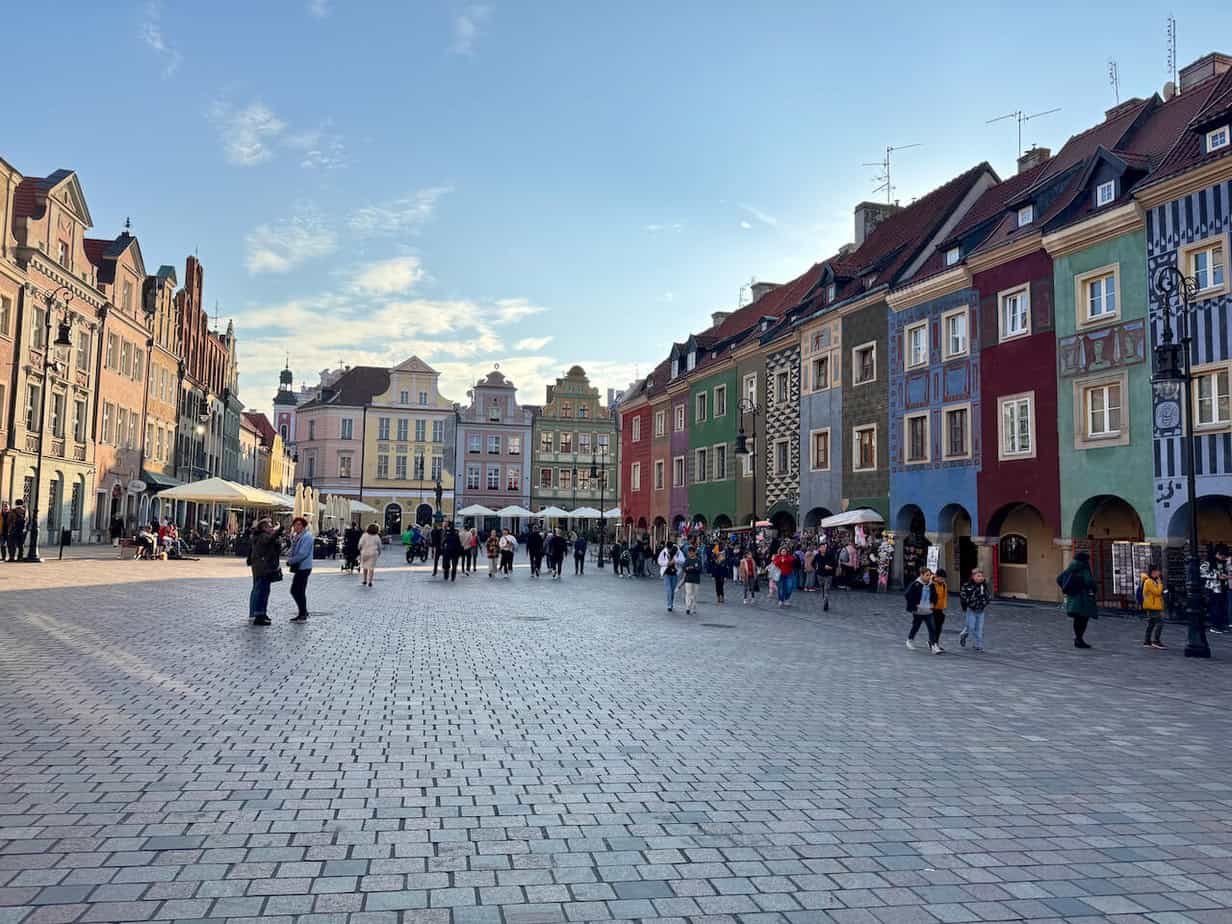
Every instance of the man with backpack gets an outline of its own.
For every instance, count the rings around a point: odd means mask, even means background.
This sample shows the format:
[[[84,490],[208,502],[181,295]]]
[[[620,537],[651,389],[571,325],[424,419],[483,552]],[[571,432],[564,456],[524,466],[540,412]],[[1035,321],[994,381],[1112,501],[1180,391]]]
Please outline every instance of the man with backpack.
[[[1057,583],[1066,599],[1065,605],[1067,614],[1073,620],[1074,648],[1087,649],[1093,647],[1085,641],[1084,635],[1090,619],[1098,618],[1096,601],[1097,585],[1090,566],[1090,555],[1086,550],[1076,552],[1068,567],[1057,578]]]

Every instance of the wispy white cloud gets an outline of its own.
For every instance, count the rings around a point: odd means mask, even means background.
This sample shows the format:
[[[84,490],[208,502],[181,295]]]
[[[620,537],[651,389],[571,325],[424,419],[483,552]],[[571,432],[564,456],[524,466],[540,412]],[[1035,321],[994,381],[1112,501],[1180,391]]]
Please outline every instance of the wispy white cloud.
[[[514,349],[520,351],[530,351],[532,352],[540,350],[547,346],[554,339],[551,335],[550,336],[534,337],[523,338],[517,341],[514,345]]]
[[[484,4],[474,4],[466,7],[454,20],[454,38],[453,49],[455,53],[468,55],[473,53],[475,42],[483,26],[491,19],[491,7]]]
[[[453,189],[448,186],[438,186],[421,189],[407,196],[360,208],[353,212],[348,219],[348,224],[352,232],[361,236],[393,236],[418,233],[432,216],[440,199]]]
[[[347,166],[346,148],[340,135],[327,130],[328,122],[324,128],[287,135],[284,141],[287,147],[299,152],[300,166],[305,168],[329,170],[342,168]]]
[[[651,223],[643,226],[643,230],[650,233],[655,234],[667,231],[680,232],[684,226],[682,222],[674,222],[670,223]]]
[[[516,298],[497,299],[493,316],[493,322],[499,324],[509,324],[543,312],[545,308],[531,304],[526,299]]]
[[[746,230],[750,230],[753,225],[746,220],[741,220],[739,223],[739,228]]]
[[[273,155],[273,145],[286,129],[286,123],[261,101],[256,100],[239,109],[234,108],[229,102],[219,99],[211,104],[207,113],[210,121],[214,123],[223,146],[224,156],[229,163],[239,166],[254,166],[269,160]]]
[[[306,207],[291,218],[257,226],[246,237],[245,264],[250,274],[271,273],[284,273],[307,261],[328,255],[336,249],[337,237],[326,225],[319,213],[311,207]]]
[[[163,62],[162,77],[168,78],[172,76],[178,68],[182,58],[178,49],[168,38],[162,27],[162,0],[150,0],[146,3],[140,30],[141,37],[145,44],[154,51]]]
[[[672,303],[675,297],[673,291],[665,291],[658,297],[658,301],[665,303]]]
[[[352,277],[351,288],[358,294],[372,296],[388,296],[409,292],[425,275],[418,257],[408,255],[369,263],[359,268]]]
[[[770,227],[776,227],[779,223],[777,217],[769,214],[755,207],[745,204],[739,204],[738,208],[759,223],[763,224]]]
[[[308,0],[307,9],[310,15],[316,18],[324,18],[329,14],[330,10],[329,5],[331,0]]]

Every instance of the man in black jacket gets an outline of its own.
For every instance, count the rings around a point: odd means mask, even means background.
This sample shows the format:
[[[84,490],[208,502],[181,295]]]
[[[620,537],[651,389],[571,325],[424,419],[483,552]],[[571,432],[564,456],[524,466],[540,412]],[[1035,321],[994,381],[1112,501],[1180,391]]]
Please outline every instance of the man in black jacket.
[[[448,521],[443,535],[434,554],[434,576],[436,572],[435,558],[438,554],[443,555],[443,561],[442,576],[444,580],[456,581],[456,577],[459,559],[463,553],[460,536],[452,521]],[[440,531],[434,529],[434,534]]]
[[[437,576],[438,565],[442,552],[443,531],[439,526],[435,526],[431,531],[430,536],[430,542],[433,559],[433,576]],[[452,520],[449,522],[449,529],[453,528]]]
[[[536,578],[540,577],[541,568],[544,552],[544,539],[536,527],[532,527],[526,542],[530,563],[532,577]]]
[[[559,580],[568,543],[557,528],[547,541],[547,554],[549,566],[553,580]]]
[[[267,612],[271,583],[276,580],[281,580],[280,561],[281,542],[280,544],[281,528],[268,518],[264,518],[253,527],[249,554],[247,562],[251,570],[253,583],[250,595],[250,617],[253,626],[267,626],[271,624]]]

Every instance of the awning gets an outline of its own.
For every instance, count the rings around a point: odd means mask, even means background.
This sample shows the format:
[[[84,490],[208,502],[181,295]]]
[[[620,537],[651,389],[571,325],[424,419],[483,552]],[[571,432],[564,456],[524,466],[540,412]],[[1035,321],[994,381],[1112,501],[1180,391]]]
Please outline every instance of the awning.
[[[603,517],[601,511],[591,507],[584,507],[574,509],[569,515],[572,519],[594,519]]]
[[[378,511],[369,505],[359,500],[351,499],[350,502],[350,511],[352,514],[361,513],[377,513]]]
[[[620,507],[615,507],[603,512],[603,518],[608,519],[620,519],[622,514]]]
[[[237,508],[255,508],[280,506],[276,503],[273,495],[259,489],[214,477],[181,485],[160,491],[157,496],[169,500],[180,500],[201,503],[215,503]]]
[[[467,517],[486,516],[496,516],[496,512],[491,509],[479,504],[473,504],[456,511],[456,515]]]
[[[820,527],[825,528],[871,524],[883,524],[884,520],[877,511],[866,508],[859,508],[828,517],[821,520]]]
[[[148,490],[156,492],[161,490],[178,486],[182,484],[183,482],[161,473],[156,473],[143,470],[142,475],[142,480],[146,482]]]
[[[527,509],[517,505],[509,505],[497,511],[495,515],[500,517],[519,518],[529,517],[533,514]]]
[[[555,506],[549,506],[538,511],[534,516],[545,519],[550,518],[569,518],[569,512]]]

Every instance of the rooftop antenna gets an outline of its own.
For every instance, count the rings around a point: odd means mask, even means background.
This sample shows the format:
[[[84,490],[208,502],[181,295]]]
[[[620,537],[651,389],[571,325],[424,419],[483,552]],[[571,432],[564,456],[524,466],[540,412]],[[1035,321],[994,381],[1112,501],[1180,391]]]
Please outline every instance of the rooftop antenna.
[[[125,233],[129,233],[131,230],[131,217],[126,216],[124,227]]]
[[[893,204],[893,192],[894,188],[891,178],[891,168],[892,152],[922,146],[921,142],[912,144],[886,147],[884,159],[878,162],[864,162],[862,166],[876,166],[881,168],[882,173],[873,178],[879,185],[873,189],[873,194],[885,190],[887,204]]]
[[[1108,66],[1108,73],[1109,81],[1114,90],[1115,100],[1118,105],[1120,101],[1119,94],[1119,73],[1118,62],[1114,59],[1109,59]]]
[[[1177,28],[1175,17],[1170,13],[1167,18],[1167,65],[1168,73],[1175,86],[1177,82],[1177,54],[1176,50]]]
[[[216,334],[219,330],[220,321],[219,316],[219,305],[218,300],[216,300],[214,316],[214,330]]]
[[[1021,156],[1023,150],[1022,141],[1022,132],[1024,124],[1036,118],[1061,111],[1061,106],[1052,109],[1031,114],[1025,114],[1021,109],[986,121],[987,125],[1013,118],[1017,123],[1017,150],[1016,157]]]

